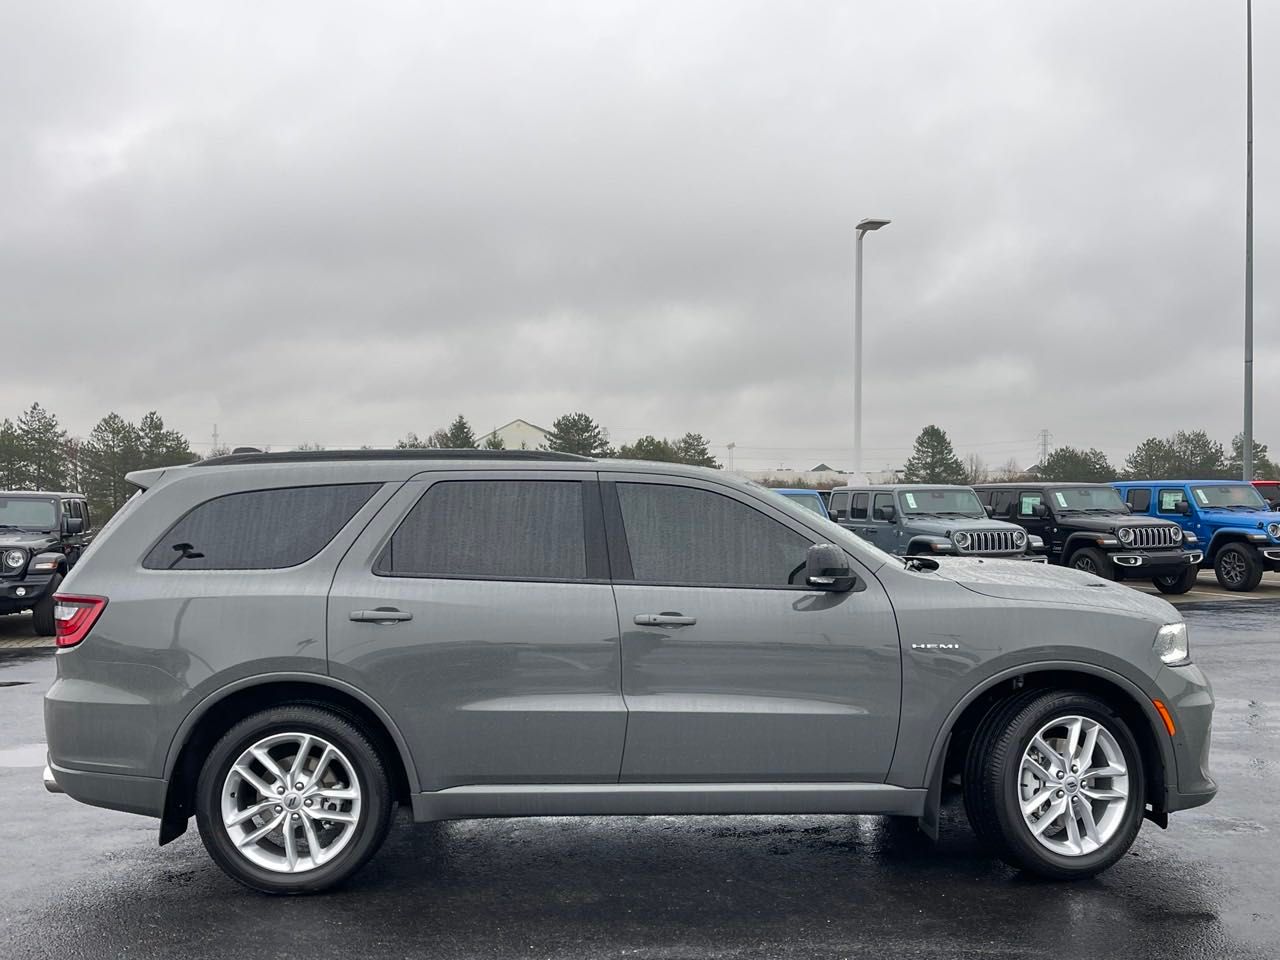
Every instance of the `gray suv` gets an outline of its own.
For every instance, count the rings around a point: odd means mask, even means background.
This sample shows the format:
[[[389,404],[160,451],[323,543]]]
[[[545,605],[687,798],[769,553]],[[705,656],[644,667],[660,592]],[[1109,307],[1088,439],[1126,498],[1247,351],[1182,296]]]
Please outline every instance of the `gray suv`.
[[[971,487],[955,485],[900,484],[838,487],[832,491],[831,514],[837,523],[892,554],[904,556],[915,555],[989,557],[1046,562],[1044,541],[1015,524],[991,519]]]
[[[56,680],[45,699],[49,789],[87,803],[159,818],[162,845],[180,835],[193,815],[210,856],[231,876],[263,892],[294,893],[324,889],[356,872],[382,844],[399,803],[418,821],[507,816],[830,813],[911,816],[935,837],[943,783],[958,775],[972,826],[1008,862],[1052,879],[1091,876],[1123,856],[1146,817],[1165,827],[1169,813],[1208,802],[1217,790],[1206,767],[1213,696],[1189,654],[1186,624],[1168,603],[1071,569],[964,559],[895,558],[813,512],[719,471],[666,464],[596,460],[541,452],[418,451],[233,455],[129,476],[141,490],[112,520],[62,585],[57,606]]]

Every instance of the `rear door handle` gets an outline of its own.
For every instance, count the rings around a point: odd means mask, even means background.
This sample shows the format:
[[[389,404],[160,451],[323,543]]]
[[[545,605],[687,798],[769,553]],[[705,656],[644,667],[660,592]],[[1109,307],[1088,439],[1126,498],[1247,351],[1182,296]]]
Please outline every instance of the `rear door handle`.
[[[663,613],[661,614],[639,614],[634,617],[634,624],[644,626],[683,626],[694,625],[697,621],[695,617],[684,616],[676,613]]]
[[[390,624],[412,620],[412,613],[389,607],[350,611],[349,620],[356,622],[363,622],[379,624]]]

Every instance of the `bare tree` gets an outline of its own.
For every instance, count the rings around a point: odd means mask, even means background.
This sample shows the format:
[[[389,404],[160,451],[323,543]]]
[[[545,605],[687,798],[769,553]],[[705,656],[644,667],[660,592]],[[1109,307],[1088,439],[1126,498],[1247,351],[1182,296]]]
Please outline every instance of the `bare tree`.
[[[972,484],[981,483],[989,480],[989,473],[982,458],[978,454],[974,453],[968,455],[965,459],[965,469],[967,477],[967,483]]]

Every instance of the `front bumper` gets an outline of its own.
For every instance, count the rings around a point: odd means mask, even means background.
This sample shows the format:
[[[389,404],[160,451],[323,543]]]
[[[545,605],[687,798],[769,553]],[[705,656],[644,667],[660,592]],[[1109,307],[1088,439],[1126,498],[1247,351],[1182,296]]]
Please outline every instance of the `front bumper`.
[[[15,612],[33,607],[47,591],[52,581],[52,576],[29,576],[0,579],[0,613]]]
[[[1165,812],[1175,812],[1206,804],[1216,796],[1218,788],[1209,771],[1209,759],[1214,701],[1210,683],[1197,666],[1192,664],[1179,667],[1163,667],[1156,679],[1164,702],[1174,720],[1175,732],[1171,738],[1175,761],[1175,769],[1165,771]]]
[[[1199,550],[1170,549],[1166,550],[1132,550],[1120,549],[1107,555],[1118,575],[1124,575],[1147,577],[1161,576],[1178,573],[1189,565],[1199,566],[1203,559],[1203,552]]]

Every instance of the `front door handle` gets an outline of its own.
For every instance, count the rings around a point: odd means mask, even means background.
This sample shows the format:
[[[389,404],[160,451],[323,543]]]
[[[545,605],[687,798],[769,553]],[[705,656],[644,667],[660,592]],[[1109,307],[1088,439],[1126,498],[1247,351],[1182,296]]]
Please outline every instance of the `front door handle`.
[[[634,624],[642,626],[687,626],[694,625],[697,621],[695,617],[684,616],[677,613],[662,613],[660,614],[639,614],[634,617]]]
[[[412,613],[389,607],[381,607],[381,608],[350,611],[349,617],[350,621],[372,623],[385,625],[400,622],[410,621],[413,617]]]

